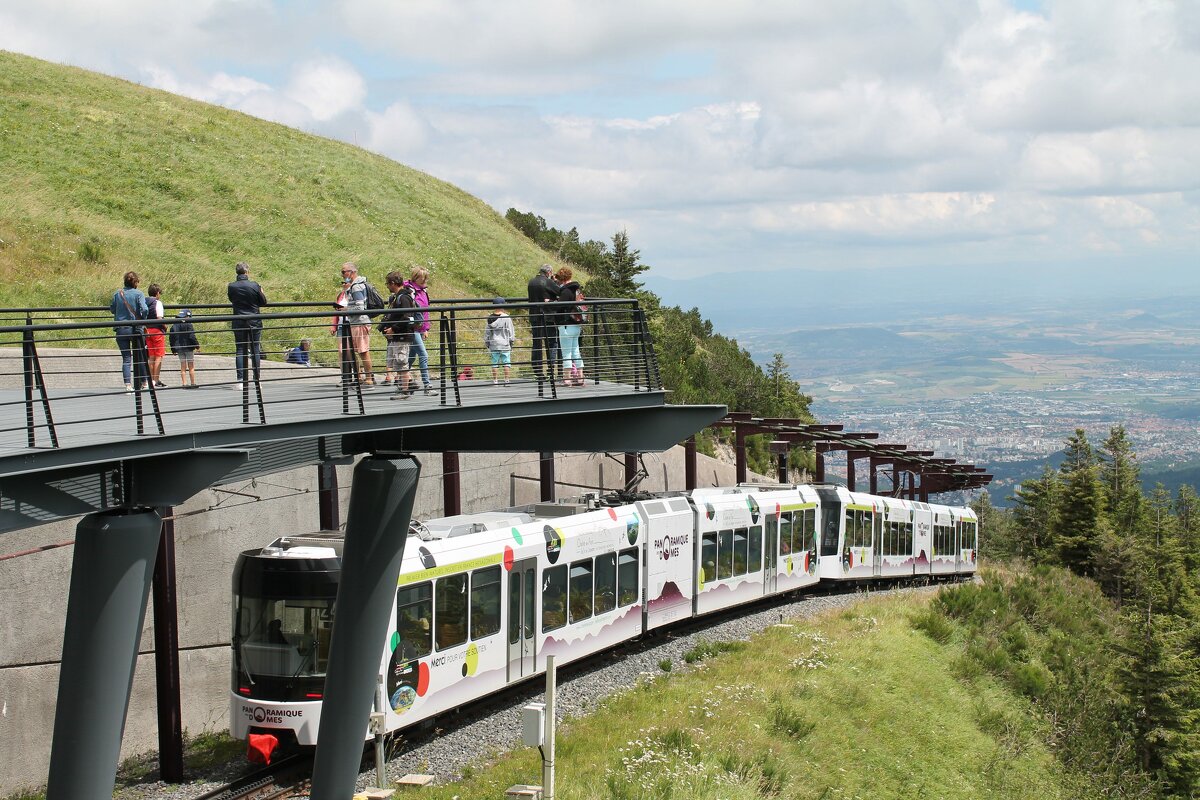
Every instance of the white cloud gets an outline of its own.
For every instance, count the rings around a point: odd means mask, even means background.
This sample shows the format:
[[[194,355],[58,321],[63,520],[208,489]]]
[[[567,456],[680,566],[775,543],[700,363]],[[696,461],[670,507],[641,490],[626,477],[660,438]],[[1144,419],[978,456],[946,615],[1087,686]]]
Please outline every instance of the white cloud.
[[[360,107],[366,97],[367,91],[365,81],[355,68],[340,59],[327,57],[299,64],[295,70],[285,93],[288,97],[306,107],[314,119],[320,122],[328,121],[342,114]]]
[[[1102,251],[1144,255],[1195,251],[1200,232],[1200,81],[1200,5],[1159,0],[1045,0],[1043,14],[1018,11],[1006,0],[968,2],[768,0],[750,5],[706,0],[508,0],[405,0],[344,0],[295,6],[272,0],[205,0],[185,5],[136,0],[50,0],[18,15],[0,4],[0,46],[82,64],[333,137],[366,131],[365,146],[458,184],[501,209],[514,204],[596,239],[627,226],[651,263],[698,271],[723,269],[734,259],[783,266],[798,258],[827,258],[833,263],[933,262],[974,257],[1039,260]]]

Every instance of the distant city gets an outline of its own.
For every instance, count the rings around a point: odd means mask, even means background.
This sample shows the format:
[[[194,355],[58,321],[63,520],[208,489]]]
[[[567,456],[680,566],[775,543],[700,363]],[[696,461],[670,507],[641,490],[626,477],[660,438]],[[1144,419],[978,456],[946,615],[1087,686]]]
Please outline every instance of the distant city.
[[[1057,464],[1068,437],[1079,427],[1098,448],[1114,425],[1124,425],[1143,469],[1143,483],[1184,475],[1190,483],[1200,476],[1200,299],[1192,286],[1171,297],[1132,297],[1132,292],[1105,292],[1104,298],[1072,298],[1071,303],[1024,303],[1000,292],[957,299],[934,287],[924,303],[846,304],[847,295],[833,291],[828,302],[779,309],[774,292],[752,316],[718,312],[720,331],[734,337],[762,365],[781,352],[792,376],[814,399],[812,410],[821,422],[842,423],[847,430],[878,431],[882,439],[984,467],[996,478],[988,488],[994,501],[1003,502],[1023,479],[1037,476],[1045,464]],[[673,286],[684,300],[707,301],[711,286]],[[830,457],[827,472],[844,475],[842,461]],[[954,309],[941,315],[920,313],[927,308]]]

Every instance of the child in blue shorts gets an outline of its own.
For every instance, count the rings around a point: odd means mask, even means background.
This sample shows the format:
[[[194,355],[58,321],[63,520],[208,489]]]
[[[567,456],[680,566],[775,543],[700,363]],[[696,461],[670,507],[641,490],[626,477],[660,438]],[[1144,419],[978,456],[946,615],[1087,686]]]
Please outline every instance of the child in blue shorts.
[[[498,307],[488,316],[485,334],[485,343],[490,353],[492,368],[493,384],[498,384],[499,369],[503,366],[503,378],[505,385],[509,382],[511,366],[511,352],[515,341],[515,330],[510,316],[501,307],[506,302],[502,297],[496,297],[492,303]]]

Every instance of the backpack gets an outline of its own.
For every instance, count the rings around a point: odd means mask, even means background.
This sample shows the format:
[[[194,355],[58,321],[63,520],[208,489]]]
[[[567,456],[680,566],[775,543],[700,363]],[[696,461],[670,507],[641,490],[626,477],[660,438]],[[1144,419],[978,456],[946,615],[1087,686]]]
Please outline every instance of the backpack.
[[[587,299],[581,289],[577,288],[575,294],[575,299],[577,303],[575,307],[575,311],[570,314],[571,321],[576,324],[582,324],[588,322],[588,313],[589,309],[588,305],[582,302]]]
[[[365,303],[367,309],[377,310],[385,307],[384,299],[368,280],[365,284],[365,290],[366,294]]]

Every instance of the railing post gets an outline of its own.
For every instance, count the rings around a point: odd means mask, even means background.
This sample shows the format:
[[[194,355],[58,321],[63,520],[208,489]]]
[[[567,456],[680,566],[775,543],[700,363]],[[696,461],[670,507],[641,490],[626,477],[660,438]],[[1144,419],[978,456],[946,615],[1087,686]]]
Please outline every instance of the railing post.
[[[446,350],[449,338],[449,324],[445,312],[439,312],[439,347],[438,351],[439,375],[439,404],[445,406],[447,398],[447,355]],[[457,390],[457,373],[453,371],[449,378],[453,383],[453,388]]]
[[[33,334],[31,329],[27,329],[22,335],[22,349],[23,381],[25,398],[27,429],[27,445],[31,448],[35,447],[36,443],[33,402]],[[27,315],[26,325],[31,327],[33,325],[31,315]]]
[[[455,311],[451,310],[449,313],[449,336],[450,340],[447,346],[449,352],[450,366],[453,377],[453,383],[455,406],[462,406],[458,374],[457,337],[457,323]]]

